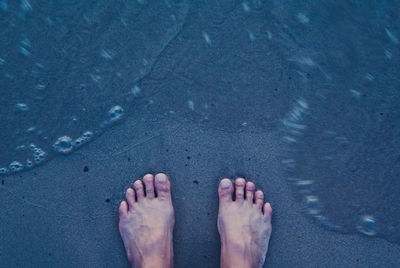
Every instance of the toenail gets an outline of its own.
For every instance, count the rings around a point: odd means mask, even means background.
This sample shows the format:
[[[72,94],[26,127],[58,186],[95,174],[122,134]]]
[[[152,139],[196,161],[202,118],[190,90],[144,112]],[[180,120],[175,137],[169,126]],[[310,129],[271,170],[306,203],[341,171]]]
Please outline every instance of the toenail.
[[[240,186],[244,186],[245,184],[245,180],[242,178],[238,178],[238,180],[237,178],[235,182],[236,184],[236,185]]]
[[[230,187],[231,186],[231,182],[229,181],[225,180],[221,182],[221,188],[225,189]]]
[[[142,178],[152,180],[153,176],[152,174],[147,174]]]
[[[162,183],[166,182],[166,176],[165,175],[157,174],[156,177],[157,182]]]
[[[247,182],[246,186],[247,190],[254,190],[255,188],[255,184],[251,182]]]

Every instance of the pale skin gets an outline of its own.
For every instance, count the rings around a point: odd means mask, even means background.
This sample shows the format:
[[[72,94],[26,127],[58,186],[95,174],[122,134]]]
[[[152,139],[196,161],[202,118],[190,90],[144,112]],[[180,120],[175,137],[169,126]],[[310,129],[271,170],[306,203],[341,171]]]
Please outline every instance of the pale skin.
[[[136,180],[132,188],[128,188],[126,192],[126,201],[122,201],[119,208],[119,228],[129,262],[134,268],[166,268],[173,267],[173,242],[174,211],[171,198],[171,183],[167,175],[159,173],[154,176],[147,173],[142,180]],[[227,178],[221,180],[218,187],[219,203],[218,219],[217,223],[221,241],[221,268],[250,268],[263,266],[272,229],[271,223],[272,209],[269,203],[264,203],[264,195],[262,191],[256,189],[255,184],[242,178],[237,178],[233,183]]]

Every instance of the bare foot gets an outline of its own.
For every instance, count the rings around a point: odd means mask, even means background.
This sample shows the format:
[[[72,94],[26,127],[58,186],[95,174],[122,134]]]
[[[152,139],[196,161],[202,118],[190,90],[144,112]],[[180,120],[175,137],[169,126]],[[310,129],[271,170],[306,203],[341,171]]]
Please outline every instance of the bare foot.
[[[144,175],[143,180],[136,180],[133,185],[134,189],[128,188],[126,192],[126,201],[122,201],[119,208],[119,214],[120,220],[119,225],[119,229],[126,251],[129,262],[136,268],[145,267],[152,267],[156,268],[165,267],[173,267],[173,248],[172,241],[174,221],[174,212],[171,200],[170,185],[168,177],[164,173],[159,173],[154,177],[150,174]]]
[[[251,182],[247,182],[242,178],[236,178],[235,185],[227,178],[221,180],[218,190],[219,198],[218,228],[221,238],[221,267],[226,268],[241,267],[239,268],[256,267],[260,267],[263,265],[268,248],[269,239],[272,230],[271,221],[272,209],[269,203],[264,203],[264,197],[263,192],[259,190],[255,192],[255,185]],[[234,187],[236,199],[233,202],[233,197]]]

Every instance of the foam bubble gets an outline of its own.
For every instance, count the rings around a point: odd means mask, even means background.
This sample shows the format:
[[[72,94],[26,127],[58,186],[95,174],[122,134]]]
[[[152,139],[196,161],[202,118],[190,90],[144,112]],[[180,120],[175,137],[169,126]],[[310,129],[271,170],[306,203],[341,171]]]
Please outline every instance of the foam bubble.
[[[188,108],[192,111],[194,111],[194,102],[192,100],[188,100],[187,102]]]
[[[359,91],[351,89],[350,91],[353,96],[358,99],[360,99],[361,95],[361,93]]]
[[[34,144],[30,144],[29,147],[33,152],[34,163],[38,164],[44,160],[47,154],[43,150],[39,148]],[[26,160],[29,161],[31,160]]]
[[[290,158],[291,159],[285,159],[281,160],[281,163],[285,165],[290,168],[294,168],[296,165],[296,163],[294,159]]]
[[[28,104],[22,103],[18,103],[15,105],[15,109],[19,111],[28,111],[29,109],[30,108],[26,105]]]
[[[124,111],[122,107],[118,105],[115,106],[114,106],[108,111],[108,115],[110,119],[111,122],[113,122],[121,119],[124,113]]]
[[[292,137],[288,136],[285,136],[281,139],[286,143],[291,143],[289,144],[296,143],[296,139]]]
[[[389,59],[393,58],[392,57],[392,53],[389,51],[385,49],[384,53],[386,58]]]
[[[18,151],[22,151],[26,149],[26,146],[24,145],[20,145],[16,147],[15,150]]]
[[[31,46],[31,43],[29,39],[25,37],[20,43],[22,46],[29,47]]]
[[[23,164],[21,164],[21,163],[17,161],[12,161],[14,162],[10,163],[9,168],[11,172],[15,172],[19,171],[23,169]]]
[[[32,167],[33,166],[33,162],[31,160],[27,159],[26,162],[26,166],[28,167]]]
[[[203,32],[202,34],[205,41],[209,46],[211,44],[211,40],[209,36],[206,32]]]
[[[72,144],[72,140],[70,137],[66,136],[61,136],[63,137],[59,137],[53,145],[53,147],[56,152],[66,154],[71,152],[73,148]]]
[[[295,123],[289,120],[283,120],[282,123],[286,126],[290,128],[294,128],[300,130],[302,130],[306,128],[306,126],[301,124]]]
[[[21,0],[21,8],[23,12],[28,12],[32,10],[32,7],[28,0]]]
[[[45,156],[41,154],[37,155],[35,155],[34,158],[35,163],[39,164],[41,162],[44,160]]]
[[[247,2],[243,2],[242,5],[244,11],[246,12],[250,12],[250,8]]]
[[[307,193],[311,192],[311,191],[313,187],[313,181],[311,180],[301,180],[296,183],[296,187],[297,187],[300,193]]]
[[[377,231],[376,228],[377,230],[376,222],[373,216],[369,215],[364,215],[362,216],[361,217],[358,226],[357,225],[357,230],[362,233],[366,235],[371,236],[376,235]]]
[[[253,41],[255,40],[255,36],[253,32],[249,31],[248,30],[249,38],[252,42]]]
[[[385,28],[385,31],[387,35],[394,44],[399,44],[400,42],[397,36],[396,36],[387,28]]]
[[[42,84],[37,84],[35,87],[35,89],[40,90],[44,90],[46,87],[46,85]]]
[[[30,127],[25,131],[29,132],[32,132],[36,130],[36,127],[34,126]]]
[[[73,141],[72,145],[76,147],[78,147],[86,143],[94,136],[93,132],[89,131],[87,131],[83,133],[83,134]]]
[[[306,197],[305,195],[304,201],[307,208],[307,212],[312,215],[316,215],[320,214],[321,209],[320,202],[318,197],[313,195],[307,195]]]
[[[94,135],[92,131],[87,131],[83,133],[82,136],[83,137],[88,139],[92,137],[94,136],[92,135]]]
[[[30,55],[31,57],[31,52],[29,51],[25,48],[21,46],[19,48],[19,52],[25,56],[29,57]]]
[[[140,95],[141,91],[141,90],[136,84],[131,90],[132,95],[135,96],[135,97]]]
[[[311,21],[310,20],[307,16],[306,14],[302,13],[298,13],[297,16],[298,21],[303,24],[307,24]]]
[[[297,100],[297,103],[304,109],[308,109],[309,107],[307,101],[304,99],[301,98]]]
[[[102,49],[100,52],[100,56],[105,59],[107,60],[111,60],[113,58],[112,54],[113,53],[105,49]]]
[[[370,81],[373,81],[375,78],[372,74],[368,73],[365,75],[365,78]]]

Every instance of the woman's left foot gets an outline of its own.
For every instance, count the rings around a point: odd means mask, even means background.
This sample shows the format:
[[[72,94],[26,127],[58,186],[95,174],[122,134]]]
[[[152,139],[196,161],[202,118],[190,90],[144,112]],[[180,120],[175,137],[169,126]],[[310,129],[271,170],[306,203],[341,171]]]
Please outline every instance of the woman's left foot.
[[[174,221],[174,212],[171,199],[170,182],[167,176],[162,173],[158,173],[155,177],[150,174],[145,175],[142,180],[136,180],[133,185],[134,189],[128,188],[126,192],[126,201],[122,201],[119,208],[119,214],[120,220],[119,225],[119,229],[126,251],[129,262],[135,267],[173,267],[173,246],[172,242]]]

